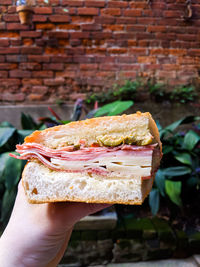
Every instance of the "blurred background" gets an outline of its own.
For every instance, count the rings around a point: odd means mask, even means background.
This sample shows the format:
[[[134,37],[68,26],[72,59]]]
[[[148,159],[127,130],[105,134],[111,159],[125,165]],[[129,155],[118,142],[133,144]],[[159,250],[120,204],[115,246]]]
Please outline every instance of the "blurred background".
[[[163,147],[163,157],[160,168],[157,173],[152,191],[142,206],[132,206],[118,205],[83,220],[75,227],[68,250],[63,258],[63,262],[77,266],[85,266],[101,264],[132,262],[170,258],[186,258],[200,253],[200,104],[199,100],[200,90],[200,2],[196,0],[107,0],[42,0],[38,1],[18,0],[0,1],[0,161],[0,234],[8,222],[15,198],[18,184],[25,162],[9,157],[9,153],[15,150],[15,145],[23,142],[24,137],[38,130],[83,119],[107,115],[129,114],[139,110],[143,112],[148,111],[152,114],[158,126]],[[195,261],[200,263],[196,256]]]

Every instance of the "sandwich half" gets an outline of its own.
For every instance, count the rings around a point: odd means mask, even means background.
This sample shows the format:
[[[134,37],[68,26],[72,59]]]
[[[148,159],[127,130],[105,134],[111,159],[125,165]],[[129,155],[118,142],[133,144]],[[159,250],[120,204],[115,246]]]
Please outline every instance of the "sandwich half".
[[[138,112],[130,115],[128,115],[94,118],[75,122],[46,129],[42,131],[37,131],[25,138],[25,142],[21,145],[17,145],[17,151],[20,155],[11,155],[19,159],[24,159],[28,160],[22,175],[22,182],[29,202],[34,203],[40,203],[64,201],[70,201],[94,203],[106,203],[135,204],[140,205],[151,190],[155,174],[159,166],[162,155],[162,148],[157,127],[149,112],[145,113]]]

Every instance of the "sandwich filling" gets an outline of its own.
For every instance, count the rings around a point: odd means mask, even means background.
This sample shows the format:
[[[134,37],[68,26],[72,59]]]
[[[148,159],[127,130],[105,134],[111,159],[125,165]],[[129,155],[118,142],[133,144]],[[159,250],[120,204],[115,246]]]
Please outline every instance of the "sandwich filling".
[[[36,143],[25,143],[21,145],[17,145],[17,151],[20,155],[11,154],[12,157],[25,160],[37,160],[52,170],[70,172],[86,172],[90,174],[96,174],[112,178],[113,177],[123,177],[123,174],[126,178],[135,176],[139,176],[145,179],[149,179],[153,173],[157,170],[161,157],[161,153],[158,145],[156,144],[141,146],[123,144],[118,146],[113,147],[99,146],[96,143],[89,147],[85,146],[84,142],[80,142],[79,146],[68,146],[56,149],[49,148],[43,145]]]

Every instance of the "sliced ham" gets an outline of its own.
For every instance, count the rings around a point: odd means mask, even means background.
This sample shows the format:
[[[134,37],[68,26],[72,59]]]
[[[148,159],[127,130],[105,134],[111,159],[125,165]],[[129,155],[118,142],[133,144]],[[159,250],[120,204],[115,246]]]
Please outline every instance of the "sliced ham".
[[[74,146],[69,146],[57,149],[52,149],[44,146],[37,143],[26,143],[22,145],[17,145],[17,151],[20,155],[11,154],[12,157],[25,160],[36,159],[52,170],[71,172],[87,172],[96,173],[102,175],[106,175],[113,172],[122,174],[124,172],[130,172],[130,176],[135,172],[141,175],[145,179],[149,179],[151,176],[151,165],[153,152],[156,148],[156,144],[145,146],[123,145],[115,147],[94,147],[96,146],[87,147],[83,144],[80,144],[80,148],[78,150],[74,150]]]

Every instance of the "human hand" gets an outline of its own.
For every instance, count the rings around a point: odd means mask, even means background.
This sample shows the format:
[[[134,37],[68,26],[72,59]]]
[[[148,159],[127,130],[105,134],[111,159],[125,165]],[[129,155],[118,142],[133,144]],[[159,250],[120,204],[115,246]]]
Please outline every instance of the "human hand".
[[[18,189],[18,192],[12,214],[9,222],[0,240],[0,265],[6,267],[16,266],[19,267],[50,267],[57,266],[65,251],[74,225],[77,222],[83,217],[107,207],[111,205],[103,204],[91,204],[70,202],[41,204],[31,204],[27,201],[24,190],[20,181]]]

